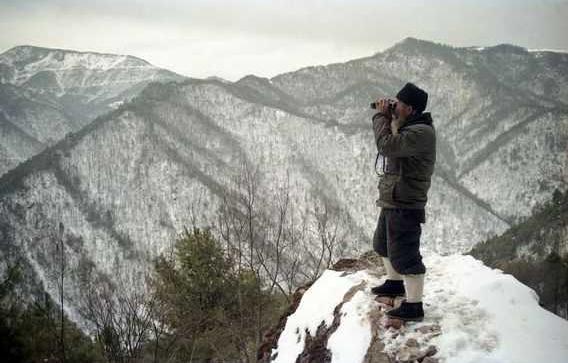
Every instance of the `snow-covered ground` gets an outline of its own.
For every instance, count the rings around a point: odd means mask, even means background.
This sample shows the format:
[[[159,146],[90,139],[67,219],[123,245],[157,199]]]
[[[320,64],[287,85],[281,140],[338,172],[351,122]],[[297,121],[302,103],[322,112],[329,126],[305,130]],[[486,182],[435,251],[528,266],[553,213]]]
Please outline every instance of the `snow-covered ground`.
[[[424,322],[410,322],[399,330],[380,328],[379,337],[384,345],[384,351],[394,357],[407,345],[408,339],[412,338],[421,346],[435,345],[437,352],[433,357],[444,363],[564,363],[568,362],[568,322],[540,307],[536,293],[513,277],[498,270],[487,267],[473,257],[458,254],[443,256],[433,254],[423,257],[427,269],[423,299],[425,314]],[[304,294],[296,312],[289,317],[278,342],[278,347],[271,353],[276,362],[295,362],[297,357],[303,350],[307,330],[312,337],[323,320],[328,328],[334,319],[334,308],[343,302],[339,327],[328,337],[327,348],[332,352],[332,362],[363,362],[372,339],[374,311],[380,308],[370,291],[371,287],[381,283],[385,277],[379,278],[371,270],[348,273],[328,270]],[[438,326],[441,331],[437,334],[422,333],[416,328]]]

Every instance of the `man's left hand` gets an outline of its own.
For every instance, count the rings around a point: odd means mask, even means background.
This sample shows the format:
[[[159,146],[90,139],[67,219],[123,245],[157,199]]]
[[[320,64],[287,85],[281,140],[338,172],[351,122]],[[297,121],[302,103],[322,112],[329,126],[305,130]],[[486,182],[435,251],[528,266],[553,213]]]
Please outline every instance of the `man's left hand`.
[[[404,122],[404,120],[400,118],[398,118],[396,114],[393,113],[393,117],[391,123],[391,131],[393,135],[399,134],[398,133],[398,131]]]

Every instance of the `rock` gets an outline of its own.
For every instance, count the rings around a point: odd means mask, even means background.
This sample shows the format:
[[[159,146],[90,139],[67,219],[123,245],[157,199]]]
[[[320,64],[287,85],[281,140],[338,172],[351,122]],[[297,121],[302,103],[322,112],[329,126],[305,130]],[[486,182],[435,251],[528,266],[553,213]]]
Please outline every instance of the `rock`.
[[[257,360],[260,362],[268,362],[271,358],[271,351],[276,347],[278,339],[285,327],[286,321],[288,317],[295,312],[300,302],[303,295],[307,290],[311,284],[307,284],[307,285],[297,288],[293,295],[291,304],[279,320],[278,324],[273,328],[269,330],[264,334],[262,342],[257,352]]]
[[[356,292],[363,290],[365,286],[365,282],[361,282],[361,283],[353,287],[347,292],[344,295],[343,301],[335,307],[333,314],[334,318],[330,326],[326,326],[323,320],[318,327],[315,336],[311,336],[310,332],[306,329],[304,348],[296,360],[297,363],[308,363],[313,362],[330,363],[332,358],[332,353],[327,347],[328,339],[340,325],[342,316],[341,311],[343,304],[349,301],[354,296]]]
[[[424,358],[425,359],[434,355],[437,353],[437,349],[435,346],[431,345],[425,350],[420,350],[415,356],[411,357],[420,362],[424,362]]]
[[[392,328],[397,330],[401,328],[404,324],[404,321],[399,319],[389,318],[387,318],[385,322],[385,329]]]
[[[376,252],[371,250],[364,253],[360,256],[360,259],[368,263],[376,268],[384,269],[383,262],[381,258]]]
[[[418,344],[417,340],[413,338],[409,338],[406,342],[406,346],[411,347],[418,347],[419,344]]]
[[[422,361],[421,363],[439,363],[439,360],[437,358],[429,357],[425,357]]]
[[[418,345],[418,342],[414,339],[410,338],[407,342],[406,345],[401,348],[397,354],[396,359],[400,362],[410,362],[414,363],[416,361],[424,363],[424,362],[428,362],[425,358],[430,358],[437,353],[437,348],[431,344],[426,350],[421,350]],[[412,345],[407,345],[410,341]],[[437,358],[436,360],[433,362],[437,362]]]
[[[383,341],[382,342],[384,331],[382,325],[384,314],[380,309],[374,309],[370,311],[369,316],[372,328],[372,337],[371,342],[362,363],[391,363],[392,361],[384,350],[385,345]],[[399,333],[394,333],[393,335]]]
[[[416,328],[415,331],[424,334],[432,334],[437,335],[441,334],[441,327],[437,324],[434,324],[430,325],[426,325]]]
[[[375,300],[376,301],[381,304],[386,305],[390,307],[393,307],[394,305],[394,299],[390,297],[386,297],[380,296],[382,297],[376,297]]]
[[[438,350],[434,345],[430,345],[425,352],[425,356],[431,356],[435,355],[438,351]]]
[[[409,338],[406,343],[397,353],[396,358],[397,362],[410,362],[414,363],[416,361],[421,362],[425,362],[425,359],[431,357],[437,353],[437,348],[431,344],[427,349],[420,349],[419,345],[416,339]]]
[[[336,262],[331,268],[332,270],[339,271],[355,272],[358,271],[373,268],[373,266],[368,262],[364,260],[358,259],[349,259],[345,258],[347,259],[342,259]]]
[[[318,328],[314,337],[312,337],[306,328],[306,339],[304,349],[297,358],[296,362],[301,363],[318,362],[327,363],[331,363],[331,352],[327,347],[328,338],[339,325],[340,320],[337,314],[335,314],[335,319],[330,327],[326,326],[323,321]]]
[[[420,351],[418,347],[402,347],[398,353],[395,359],[399,362],[409,362],[407,363],[413,362],[421,358]]]

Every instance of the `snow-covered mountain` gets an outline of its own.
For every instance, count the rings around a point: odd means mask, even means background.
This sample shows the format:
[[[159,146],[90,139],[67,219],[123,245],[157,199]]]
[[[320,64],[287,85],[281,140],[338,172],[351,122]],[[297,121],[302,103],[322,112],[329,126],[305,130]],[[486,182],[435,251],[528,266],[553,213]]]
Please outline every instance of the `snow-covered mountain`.
[[[499,46],[481,50],[451,47],[409,38],[389,49],[370,57],[340,64],[307,68],[268,79],[248,76],[234,83],[213,79],[149,84],[131,101],[104,115],[0,177],[0,233],[3,264],[23,256],[28,266],[29,278],[54,295],[56,288],[53,248],[59,226],[64,226],[63,237],[71,276],[66,280],[70,315],[81,290],[79,272],[87,265],[111,279],[120,275],[139,283],[152,258],[167,248],[194,216],[199,224],[211,225],[224,192],[236,189],[233,179],[243,159],[258,168],[270,196],[288,179],[296,214],[307,218],[307,208],[321,199],[341,211],[350,239],[342,249],[344,255],[356,255],[368,249],[379,211],[375,205],[377,180],[373,167],[376,149],[371,129],[369,103],[380,96],[393,95],[408,81],[414,81],[430,92],[430,107],[438,135],[438,160],[427,207],[427,222],[423,227],[423,252],[445,254],[469,251],[473,245],[508,229],[513,222],[528,217],[534,206],[551,198],[554,189],[566,190],[568,167],[568,113],[564,105],[568,101],[561,91],[545,96],[529,88],[530,82],[515,74],[506,77],[494,57],[509,57],[513,69],[517,47]],[[47,67],[49,91],[29,93],[52,101],[62,89],[89,104],[106,106],[145,83],[154,71],[144,68],[145,62],[126,57],[78,62],[100,66],[97,72],[83,72],[83,77],[65,67],[65,58],[59,62],[61,73]],[[43,72],[36,62],[12,61],[2,69],[2,78],[15,83],[5,87],[18,96],[21,86]],[[523,57],[543,58],[534,69],[547,83],[568,64],[565,58],[524,51]],[[110,81],[121,77],[136,84],[127,89]],[[148,75],[139,77],[125,65],[138,64]],[[86,80],[93,80],[93,87],[79,91]],[[1,142],[7,151],[11,144]]]
[[[568,354],[568,322],[540,307],[537,294],[512,276],[487,267],[473,257],[456,254],[447,256],[432,254],[423,260],[427,268],[423,301],[425,317],[422,322],[408,322],[402,325],[389,321],[385,313],[390,307],[384,304],[371,293],[371,288],[384,282],[386,276],[383,266],[366,259],[339,261],[333,269],[326,271],[311,287],[297,290],[292,304],[277,326],[267,333],[258,355],[261,362],[391,363],[413,362],[434,363],[532,363],[539,362],[564,363]]]
[[[340,64],[307,68],[275,77],[271,82],[285,93],[292,95],[303,105],[302,110],[315,116],[334,119],[341,124],[366,126],[363,115],[369,99],[374,99],[379,95],[394,95],[406,80],[413,81],[429,92],[429,108],[437,125],[438,151],[437,172],[463,194],[468,194],[498,219],[510,223],[530,215],[533,207],[548,200],[555,188],[566,189],[568,179],[567,126],[568,97],[564,91],[548,92],[549,89],[566,89],[568,55],[564,53],[531,52],[519,47],[503,45],[481,49],[457,48],[412,38],[408,38],[394,46],[371,57]]]
[[[168,81],[184,78],[175,73],[156,67],[141,59],[130,56],[84,52],[28,46],[18,46],[8,50],[0,55],[0,175],[14,167],[19,163],[63,138],[66,133],[79,130],[96,117],[116,108],[120,104],[130,99],[152,81]]]

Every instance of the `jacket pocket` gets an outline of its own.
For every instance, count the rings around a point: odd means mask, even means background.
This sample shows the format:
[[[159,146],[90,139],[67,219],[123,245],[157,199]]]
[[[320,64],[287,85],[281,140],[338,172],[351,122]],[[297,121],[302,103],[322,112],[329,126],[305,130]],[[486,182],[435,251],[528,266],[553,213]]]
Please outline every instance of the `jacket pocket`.
[[[379,199],[385,201],[391,202],[394,201],[394,189],[398,180],[398,176],[394,175],[389,175],[382,177],[379,181],[378,187],[379,191]]]
[[[429,182],[420,181],[406,178],[402,178],[400,182],[395,186],[395,200],[403,201],[408,202],[426,202],[426,192],[429,186]]]

